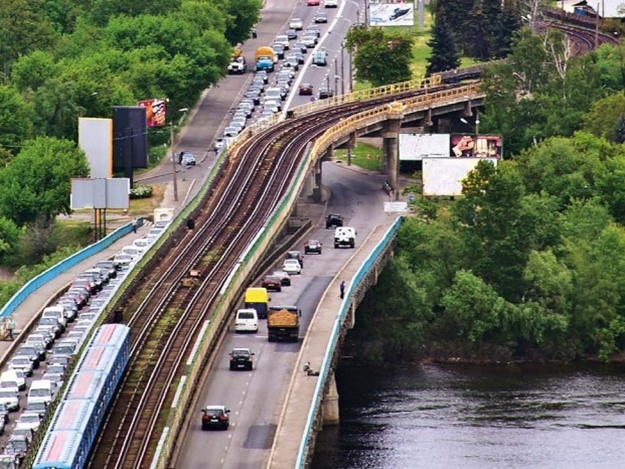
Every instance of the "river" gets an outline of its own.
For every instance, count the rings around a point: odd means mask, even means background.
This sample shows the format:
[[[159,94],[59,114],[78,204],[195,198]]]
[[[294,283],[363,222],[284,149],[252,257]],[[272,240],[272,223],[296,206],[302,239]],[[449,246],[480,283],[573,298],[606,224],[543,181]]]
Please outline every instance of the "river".
[[[337,372],[341,422],[339,426],[326,428],[318,437],[312,469],[458,468],[463,469],[480,468],[625,468],[625,368],[621,366],[595,365],[534,365],[492,367],[417,365],[398,368],[359,367],[341,364]]]

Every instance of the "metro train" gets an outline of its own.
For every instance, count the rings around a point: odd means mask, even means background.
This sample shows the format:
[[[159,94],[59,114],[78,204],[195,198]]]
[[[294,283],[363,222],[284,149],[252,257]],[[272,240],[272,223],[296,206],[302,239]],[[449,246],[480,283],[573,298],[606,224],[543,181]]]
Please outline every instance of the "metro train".
[[[127,326],[118,324],[108,324],[99,327],[92,337],[84,354],[70,379],[62,399],[56,410],[46,434],[42,441],[32,467],[34,469],[81,469],[85,467],[92,447],[118,385],[128,364],[130,348],[130,330]]]

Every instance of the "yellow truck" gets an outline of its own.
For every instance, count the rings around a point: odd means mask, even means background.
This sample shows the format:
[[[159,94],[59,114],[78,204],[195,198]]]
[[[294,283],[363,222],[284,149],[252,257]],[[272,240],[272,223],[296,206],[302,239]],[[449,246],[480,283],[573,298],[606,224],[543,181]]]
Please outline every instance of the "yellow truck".
[[[271,47],[267,46],[262,46],[257,49],[255,53],[255,60],[256,70],[265,70],[268,72],[272,72],[274,69],[274,65],[277,61],[276,55],[274,51]]]
[[[245,308],[252,308],[256,310],[259,319],[267,318],[267,314],[269,303],[270,298],[269,297],[268,292],[265,288],[261,288],[251,287],[246,290],[244,301],[245,301]]]
[[[268,342],[272,342],[282,340],[297,342],[299,337],[299,319],[301,316],[301,310],[296,306],[271,306],[268,311],[267,316]]]

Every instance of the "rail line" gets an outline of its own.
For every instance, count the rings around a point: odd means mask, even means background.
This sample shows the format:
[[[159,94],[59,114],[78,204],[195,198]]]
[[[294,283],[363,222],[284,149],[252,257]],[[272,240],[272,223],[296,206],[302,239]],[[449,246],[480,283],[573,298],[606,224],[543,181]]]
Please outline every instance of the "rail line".
[[[362,102],[351,103],[293,119],[262,132],[258,137],[243,144],[234,157],[214,192],[221,196],[209,199],[196,225],[146,278],[145,285],[127,308],[132,315],[128,323],[133,334],[132,361],[92,456],[90,468],[146,467],[151,459],[152,452],[166,416],[163,411],[173,398],[172,384],[181,373],[181,365],[186,358],[202,323],[208,319],[222,283],[256,232],[260,229],[286,191],[307,144],[342,118],[391,101],[415,95],[413,91]],[[182,285],[190,270],[197,271],[196,281]]]
[[[127,313],[131,315],[128,324],[132,330],[132,360],[90,460],[90,468],[148,467],[159,435],[167,416],[163,410],[172,402],[174,390],[172,384],[176,381],[203,322],[210,318],[220,287],[256,232],[260,230],[285,192],[307,144],[343,118],[389,102],[415,96],[426,91],[418,90],[328,108],[292,119],[260,132],[257,137],[242,144],[230,161],[211,197],[206,198],[204,208],[196,221],[196,229],[189,231],[152,271],[146,274],[144,286],[129,303]],[[184,282],[192,269],[198,274],[190,283]],[[428,90],[432,92],[454,85],[442,85]],[[588,36],[579,43],[588,43]]]

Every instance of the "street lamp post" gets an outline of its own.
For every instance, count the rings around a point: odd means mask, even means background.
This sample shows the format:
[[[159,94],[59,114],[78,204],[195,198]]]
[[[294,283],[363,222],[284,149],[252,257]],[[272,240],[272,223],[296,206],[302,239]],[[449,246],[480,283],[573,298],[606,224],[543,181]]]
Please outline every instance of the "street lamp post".
[[[476,109],[475,126],[475,130],[476,136],[479,136],[479,125],[480,123],[478,111]]]
[[[171,150],[171,159],[173,171],[174,200],[174,201],[178,202],[178,191],[176,169],[176,159],[174,127],[173,118],[170,122],[170,128]],[[179,127],[189,108],[182,108],[178,110],[178,111],[183,113],[179,121]]]

